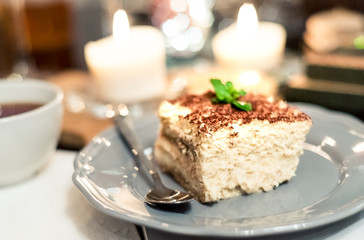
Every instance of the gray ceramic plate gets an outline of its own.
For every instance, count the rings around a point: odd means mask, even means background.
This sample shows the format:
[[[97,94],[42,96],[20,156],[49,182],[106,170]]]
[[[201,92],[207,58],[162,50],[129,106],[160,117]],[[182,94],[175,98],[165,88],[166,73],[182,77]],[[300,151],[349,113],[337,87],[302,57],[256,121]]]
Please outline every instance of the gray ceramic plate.
[[[289,183],[283,184],[273,191],[232,198],[210,205],[203,205],[196,201],[192,201],[190,205],[182,208],[166,210],[150,207],[143,202],[142,196],[149,191],[148,180],[126,151],[113,128],[109,129],[98,136],[78,154],[74,162],[75,170],[73,177],[73,181],[93,206],[105,213],[124,220],[149,227],[181,234],[230,237],[247,236],[258,236],[297,231],[320,226],[331,223],[344,218],[364,209],[364,124],[358,120],[341,113],[329,111],[316,106],[304,104],[296,105],[312,117],[314,125],[307,137],[304,154],[301,158],[296,175]],[[151,152],[158,132],[159,122],[155,115],[148,115],[142,121],[137,121],[137,130],[147,148],[146,152]],[[166,175],[162,175],[164,182],[171,187],[179,187],[173,180]]]

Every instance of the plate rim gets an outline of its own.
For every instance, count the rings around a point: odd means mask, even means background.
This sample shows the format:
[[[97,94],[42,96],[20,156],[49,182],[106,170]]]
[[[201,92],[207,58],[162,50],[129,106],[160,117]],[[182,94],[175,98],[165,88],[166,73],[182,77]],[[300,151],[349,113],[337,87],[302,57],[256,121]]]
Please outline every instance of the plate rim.
[[[257,237],[287,233],[306,230],[330,224],[346,218],[364,210],[364,198],[358,203],[353,203],[347,204],[344,208],[339,210],[329,217],[325,216],[316,218],[309,221],[305,221],[301,223],[295,223],[287,224],[283,226],[279,226],[279,232],[275,227],[248,229],[240,229],[238,226],[238,230],[232,231],[231,227],[221,230],[210,231],[212,227],[206,228],[210,232],[201,231],[201,226],[181,225],[170,223],[167,227],[161,222],[151,216],[132,215],[132,212],[125,211],[125,209],[120,208],[122,212],[117,212],[107,206],[103,206],[102,202],[93,195],[90,188],[85,186],[79,178],[80,176],[79,162],[80,154],[84,153],[90,150],[93,144],[95,144],[94,140],[103,135],[103,137],[114,134],[115,130],[114,127],[110,127],[95,136],[92,141],[85,146],[76,156],[74,160],[74,172],[72,176],[72,179],[77,188],[81,191],[85,198],[97,209],[106,214],[135,224],[159,230],[177,234],[196,236],[238,237]],[[364,123],[360,120],[349,114],[332,110],[312,104],[304,103],[288,103],[291,105],[300,108],[308,108],[316,112],[317,114],[334,117],[334,121],[342,123],[345,121],[345,125],[349,125],[360,132],[364,127]],[[153,219],[156,221],[149,221]]]

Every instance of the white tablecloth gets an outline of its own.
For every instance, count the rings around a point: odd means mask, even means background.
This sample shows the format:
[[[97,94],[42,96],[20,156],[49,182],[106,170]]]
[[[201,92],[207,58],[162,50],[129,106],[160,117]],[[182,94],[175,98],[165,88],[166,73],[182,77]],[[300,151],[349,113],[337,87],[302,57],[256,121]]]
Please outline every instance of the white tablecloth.
[[[103,239],[107,240],[114,239],[124,239],[139,240],[140,238],[134,225],[130,223],[111,217],[100,212],[91,205],[87,201],[76,187],[72,184],[73,162],[76,152],[58,151],[46,167],[35,176],[21,183],[11,186],[0,188],[0,240],[34,239],[38,240],[59,239]],[[297,239],[304,240],[308,239],[343,240],[355,240],[364,239],[364,211],[341,221],[319,228],[287,235],[277,236],[258,239]],[[178,236],[154,230],[147,229],[147,238],[151,240],[160,239],[171,239],[178,240],[187,238],[184,236]],[[190,240],[199,239],[192,237],[186,237]]]
[[[76,152],[57,151],[54,157],[44,169],[35,176],[21,183],[3,188],[0,188],[0,240],[15,240],[34,239],[38,240],[75,239],[79,240],[86,239],[103,239],[107,240],[116,239],[140,239],[136,229],[133,224],[117,219],[108,216],[100,212],[90,205],[81,193],[74,185],[72,181],[73,167],[73,162]]]

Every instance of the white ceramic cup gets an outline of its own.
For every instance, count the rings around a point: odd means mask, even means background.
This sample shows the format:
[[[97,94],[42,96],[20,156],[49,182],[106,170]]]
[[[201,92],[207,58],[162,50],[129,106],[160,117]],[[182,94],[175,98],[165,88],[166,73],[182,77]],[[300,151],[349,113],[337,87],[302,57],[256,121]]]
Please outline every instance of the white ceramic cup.
[[[0,119],[0,186],[13,184],[26,179],[32,176],[50,160],[55,152],[56,146],[60,135],[63,113],[63,106],[62,104],[63,94],[60,88],[51,83],[45,81],[30,79],[26,79],[22,81],[16,81],[0,80],[0,104],[15,103],[38,103],[42,106],[27,112],[6,117]]]

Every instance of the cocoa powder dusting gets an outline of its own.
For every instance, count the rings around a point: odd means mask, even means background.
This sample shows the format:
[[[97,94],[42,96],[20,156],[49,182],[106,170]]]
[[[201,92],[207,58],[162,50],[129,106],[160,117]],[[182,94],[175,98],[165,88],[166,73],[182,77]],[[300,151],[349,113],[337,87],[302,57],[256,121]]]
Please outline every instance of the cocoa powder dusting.
[[[227,127],[232,123],[247,124],[254,120],[265,120],[274,123],[279,121],[292,122],[310,120],[310,117],[296,108],[289,106],[283,101],[269,101],[266,96],[250,94],[240,97],[238,101],[249,102],[254,110],[246,112],[231,106],[231,104],[214,104],[210,101],[216,94],[210,91],[202,95],[185,95],[169,102],[171,103],[180,105],[191,109],[191,113],[186,115],[184,118],[188,120],[192,124],[196,125],[199,129],[199,131],[208,133],[216,131],[221,128]]]

